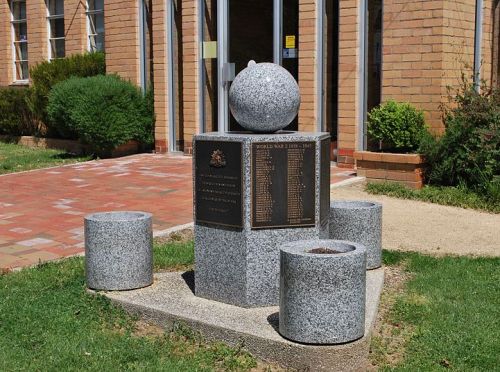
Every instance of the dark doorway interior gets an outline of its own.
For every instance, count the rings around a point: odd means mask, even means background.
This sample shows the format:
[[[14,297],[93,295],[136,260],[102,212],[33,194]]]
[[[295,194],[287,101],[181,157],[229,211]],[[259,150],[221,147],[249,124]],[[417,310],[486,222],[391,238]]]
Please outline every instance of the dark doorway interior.
[[[229,61],[235,64],[235,73],[237,74],[246,67],[250,60],[254,60],[258,63],[263,62],[273,62],[273,1],[267,0],[255,0],[251,1],[229,1]],[[286,36],[295,36],[296,49],[298,45],[298,0],[283,0],[283,47],[285,47],[285,40]],[[295,79],[298,79],[298,55],[294,58],[287,58],[283,59],[283,66],[293,75]],[[232,131],[239,131],[243,129],[230,113],[230,118],[229,129]],[[297,118],[285,129],[292,130],[297,130]]]

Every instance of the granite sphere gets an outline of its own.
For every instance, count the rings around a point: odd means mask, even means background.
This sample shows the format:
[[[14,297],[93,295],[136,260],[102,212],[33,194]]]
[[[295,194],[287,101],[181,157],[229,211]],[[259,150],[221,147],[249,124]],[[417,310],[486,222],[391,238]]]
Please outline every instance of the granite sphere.
[[[229,104],[231,112],[238,123],[247,130],[258,133],[272,133],[284,128],[291,123],[296,116],[300,105],[300,96],[298,84],[291,74],[284,68],[276,64],[270,63],[257,63],[250,61],[247,67],[240,72],[233,81],[229,93]]]

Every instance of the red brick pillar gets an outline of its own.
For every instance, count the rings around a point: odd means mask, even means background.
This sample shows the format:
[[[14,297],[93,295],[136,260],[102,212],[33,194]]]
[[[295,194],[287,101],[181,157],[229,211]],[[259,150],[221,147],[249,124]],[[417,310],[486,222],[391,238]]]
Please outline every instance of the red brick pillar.
[[[182,85],[183,118],[184,134],[184,153],[192,154],[192,136],[200,131],[198,116],[198,45],[197,0],[182,0],[182,56],[183,62]]]
[[[358,109],[361,102],[358,94],[360,81],[358,72],[359,60],[359,34],[358,30],[359,26],[358,21],[359,14],[358,1],[354,0],[344,0],[340,1],[339,18],[339,54],[338,77],[338,149],[337,162],[339,166],[352,166],[354,163],[353,153],[357,145],[358,119]]]
[[[0,54],[3,58],[0,58],[0,86],[6,86],[14,81],[12,45],[11,26],[10,19],[11,21],[11,13],[8,1],[0,1]]]
[[[106,67],[107,73],[116,73],[137,85],[140,85],[140,66],[139,43],[139,22],[138,18],[139,0],[105,0],[104,14],[106,53]]]
[[[316,18],[317,14],[316,7],[316,0],[299,0],[299,43],[298,47],[299,53],[299,73],[298,80],[301,97],[301,103],[298,115],[298,123],[300,131],[316,131],[317,112],[316,111],[317,104],[316,85],[317,74],[316,73],[317,50],[316,29]]]
[[[167,71],[166,48],[166,27],[165,16],[166,18],[165,0],[153,0],[152,7],[153,48],[154,62],[153,68],[154,70],[153,74],[154,78],[153,82],[154,90],[154,103],[156,119],[155,124],[155,150],[159,153],[165,153],[168,149],[168,112],[167,99],[169,99],[167,91]]]
[[[64,0],[64,13],[65,35],[65,52],[66,56],[82,53],[87,51],[87,30],[85,1],[81,0]]]
[[[26,1],[27,24],[28,40],[28,52],[29,66],[31,67],[40,62],[48,60],[49,43],[48,40],[48,24],[46,16],[47,14],[47,8],[44,0]]]

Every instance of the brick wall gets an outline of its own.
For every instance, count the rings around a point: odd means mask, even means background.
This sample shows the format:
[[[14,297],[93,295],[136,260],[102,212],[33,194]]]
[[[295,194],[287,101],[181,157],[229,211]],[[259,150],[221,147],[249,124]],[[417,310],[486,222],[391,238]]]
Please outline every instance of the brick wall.
[[[338,155],[337,160],[339,163],[350,164],[354,164],[353,152],[356,147],[357,141],[357,114],[359,102],[358,88],[359,80],[358,76],[359,46],[358,17],[358,2],[355,0],[344,0],[340,1],[339,18],[339,64],[338,68],[339,72],[338,95]]]
[[[445,87],[443,83],[444,65],[443,54],[444,50],[443,39],[444,34],[449,26],[449,22],[443,17],[446,11],[442,0],[435,0],[429,1],[421,0],[409,2],[398,0],[385,0],[384,5],[383,34],[383,45],[382,102],[391,99],[410,102],[426,111],[426,119],[432,128],[436,129],[441,127],[441,118],[439,107]]]
[[[494,17],[495,5],[496,0],[485,0],[483,10],[482,56],[481,77],[487,81],[493,83],[493,64],[497,65],[498,62],[493,60],[493,42],[498,39],[498,35],[494,38],[493,31],[495,19]]]
[[[153,40],[152,40],[154,60],[153,62],[154,76],[153,84],[154,88],[155,112],[156,117],[155,128],[155,150],[160,153],[166,152],[168,148],[168,119],[167,114],[168,110],[167,101],[167,72],[166,49],[166,28],[165,19],[166,13],[164,0],[153,0],[152,7],[152,18]]]
[[[85,7],[85,0],[65,0],[64,5],[65,40],[65,50],[66,56],[73,54],[81,53],[87,51],[87,35]]]
[[[399,0],[385,0],[384,5],[383,64],[382,101],[392,99],[409,102],[426,111],[426,120],[434,132],[440,133],[444,130],[440,105],[448,102],[448,87],[458,87],[461,73],[465,72],[471,77],[474,59],[475,0],[457,0],[453,1],[437,0],[428,1],[422,0],[410,2]],[[485,0],[484,7],[482,57],[482,78],[487,81],[491,80],[492,20],[492,0]]]
[[[299,43],[298,47],[299,53],[299,73],[298,80],[301,96],[301,103],[298,115],[299,131],[316,131],[316,125],[317,116],[316,107],[316,19],[316,0],[299,0]]]
[[[48,27],[46,15],[47,15],[47,8],[44,0],[26,1],[27,24],[28,42],[28,52],[29,66],[31,67],[38,63],[48,59],[49,44],[48,43]]]
[[[10,19],[11,21],[11,16],[9,4],[7,1],[0,1],[0,56],[2,56],[0,59],[0,86],[5,86],[9,84],[14,80],[12,59],[12,47],[11,26]]]
[[[198,71],[198,43],[197,20],[197,2],[194,0],[181,0],[182,6],[182,59],[183,63],[182,74],[182,87],[183,117],[184,153],[191,153],[192,149],[192,136],[200,131],[198,117],[198,89],[197,85]]]
[[[105,0],[104,13],[106,53],[106,65],[107,73],[117,73],[124,78],[129,80],[135,84],[140,85],[139,37],[138,34],[139,30],[138,11],[139,4],[137,0]]]

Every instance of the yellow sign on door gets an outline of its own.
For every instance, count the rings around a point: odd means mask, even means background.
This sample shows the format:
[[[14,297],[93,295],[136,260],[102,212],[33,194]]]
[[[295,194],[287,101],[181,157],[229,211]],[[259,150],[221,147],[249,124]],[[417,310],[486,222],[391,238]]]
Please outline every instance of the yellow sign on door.
[[[285,38],[285,48],[290,49],[296,48],[296,44],[295,42],[296,38],[295,35],[287,35]]]

